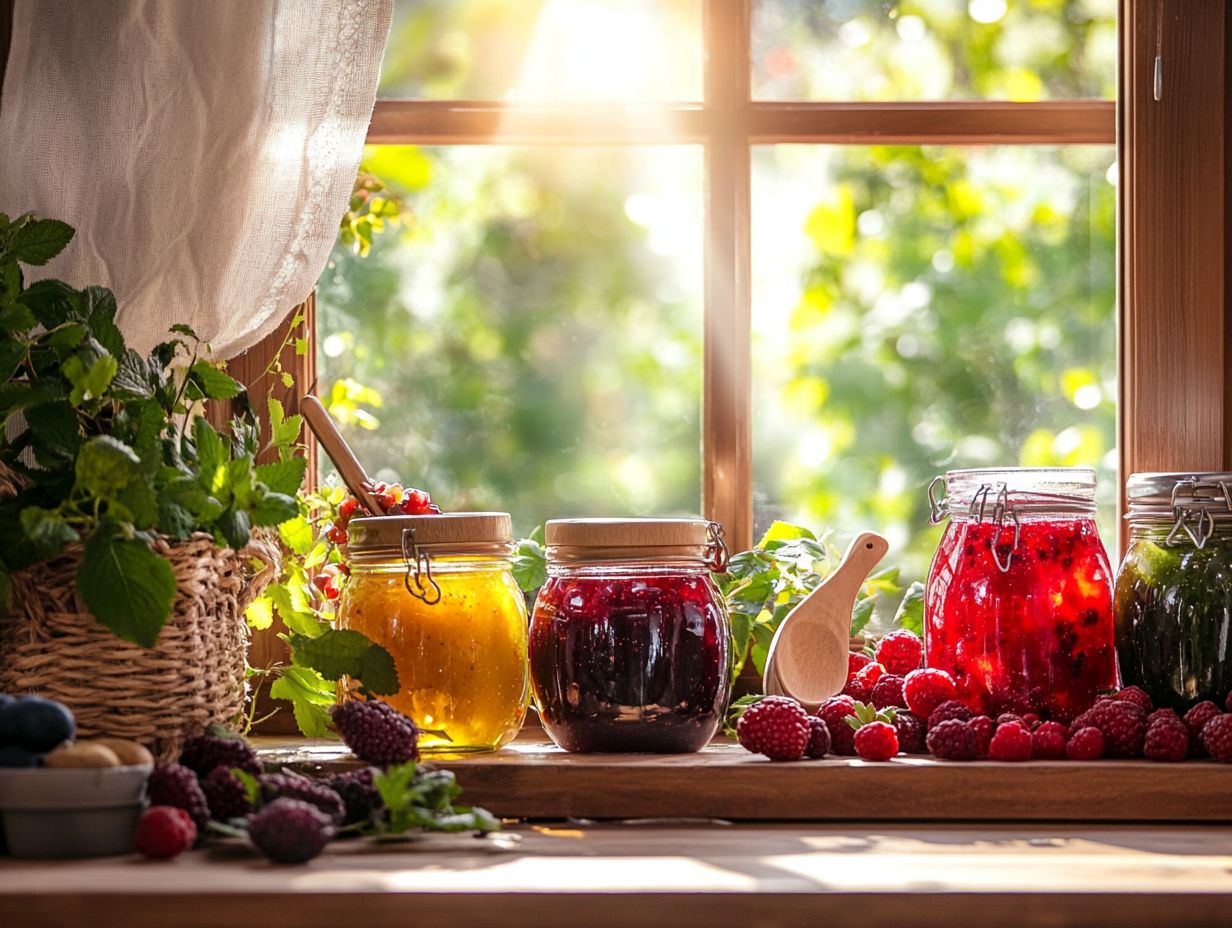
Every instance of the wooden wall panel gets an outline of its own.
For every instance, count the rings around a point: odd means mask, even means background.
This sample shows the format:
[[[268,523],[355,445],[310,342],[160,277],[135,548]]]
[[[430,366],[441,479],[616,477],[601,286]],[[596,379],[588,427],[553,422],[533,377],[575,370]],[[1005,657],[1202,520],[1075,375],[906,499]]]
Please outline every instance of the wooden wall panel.
[[[1121,450],[1124,475],[1137,471],[1222,468],[1228,464],[1225,401],[1227,326],[1225,271],[1225,34],[1227,12],[1224,0],[1128,0],[1123,4],[1122,93],[1121,274],[1122,285]],[[1162,95],[1154,99],[1156,43],[1162,50]]]

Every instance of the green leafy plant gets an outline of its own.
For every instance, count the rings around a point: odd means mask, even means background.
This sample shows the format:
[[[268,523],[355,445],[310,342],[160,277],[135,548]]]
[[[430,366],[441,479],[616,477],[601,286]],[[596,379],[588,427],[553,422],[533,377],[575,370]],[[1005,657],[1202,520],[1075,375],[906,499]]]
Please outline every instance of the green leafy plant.
[[[758,673],[763,673],[769,645],[780,624],[797,604],[818,586],[838,565],[842,555],[832,546],[830,531],[818,536],[804,527],[776,520],[752,549],[731,557],[726,574],[714,574],[715,581],[725,598],[731,618],[734,656],[733,675],[737,676],[751,659]],[[872,573],[860,591],[852,614],[851,635],[860,635],[872,621],[879,601],[900,592],[898,567],[886,567]],[[892,622],[895,626],[911,620],[909,603],[905,610],[902,605]]]
[[[388,768],[375,776],[374,782],[385,808],[361,826],[361,833],[379,837],[392,837],[412,831],[462,832],[467,831],[489,832],[499,830],[499,822],[490,812],[478,807],[453,806],[453,801],[462,793],[451,771],[422,767],[412,761]]]
[[[219,433],[202,414],[202,401],[235,399],[244,388],[207,357],[209,348],[187,325],[173,325],[170,338],[145,357],[128,347],[116,323],[117,302],[110,291],[100,287],[75,288],[50,278],[26,287],[22,265],[43,265],[69,244],[74,230],[63,222],[25,215],[12,219],[0,213],[0,414],[6,429],[0,440],[0,465],[19,478],[17,492],[0,502],[0,590],[7,599],[10,573],[56,557],[73,544],[83,545],[75,585],[89,612],[120,637],[146,647],[154,645],[170,613],[177,583],[170,564],[152,548],[159,535],[181,541],[200,531],[237,550],[247,545],[253,528],[276,525],[297,515],[296,494],[307,463],[293,451],[299,434],[281,433],[277,463],[257,464],[261,448],[259,425],[251,416],[235,418]]]
[[[277,616],[287,629],[278,636],[289,646],[290,663],[250,671],[255,676],[271,676],[270,697],[290,702],[298,728],[307,737],[322,737],[330,732],[329,707],[337,702],[341,685],[349,685],[365,696],[395,695],[400,686],[393,655],[358,631],[336,627],[336,607],[347,575],[340,549],[327,537],[338,516],[338,508],[347,497],[346,489],[328,483],[312,490],[302,490],[296,497],[297,513],[279,526],[279,534],[290,555],[284,559],[282,574],[248,608],[245,616],[253,629],[269,629]],[[284,421],[280,402],[270,397],[270,422]]]

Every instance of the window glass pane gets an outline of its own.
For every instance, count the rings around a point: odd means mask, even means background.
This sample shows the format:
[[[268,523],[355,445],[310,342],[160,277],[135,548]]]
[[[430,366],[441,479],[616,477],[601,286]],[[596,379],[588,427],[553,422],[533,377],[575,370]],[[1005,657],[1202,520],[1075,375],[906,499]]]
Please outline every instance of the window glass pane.
[[[702,93],[701,0],[397,0],[392,28],[383,63],[378,95],[387,98],[498,100],[535,102],[700,100]]]
[[[758,98],[872,101],[948,99],[983,99],[1031,101],[1053,98],[1114,97],[1116,84],[1116,0],[788,0],[755,0],[753,24],[753,93]]]
[[[1115,545],[1114,500],[1116,495],[1114,270],[1115,168],[1112,147],[872,147],[774,146],[754,151],[754,515],[758,531],[776,517],[834,529],[844,537],[869,527],[886,533],[908,579],[922,579],[941,530],[929,528],[926,488],[932,476],[954,468],[996,465],[1086,465],[1099,470],[1100,526],[1111,551]]]
[[[519,531],[527,532],[545,519],[562,516],[697,513],[700,503],[701,288],[701,153],[696,147],[533,150],[501,147],[426,148],[388,146],[369,148],[364,166],[402,191],[410,216],[400,227],[375,236],[370,254],[361,258],[340,243],[318,288],[320,393],[364,464],[376,475],[428,488],[445,510],[509,510]]]

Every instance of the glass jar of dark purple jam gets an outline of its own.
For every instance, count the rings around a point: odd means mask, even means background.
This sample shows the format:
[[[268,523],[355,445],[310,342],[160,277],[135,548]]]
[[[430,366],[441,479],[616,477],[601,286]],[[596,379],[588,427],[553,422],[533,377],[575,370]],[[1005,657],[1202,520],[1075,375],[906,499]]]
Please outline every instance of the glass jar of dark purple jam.
[[[719,525],[701,520],[674,519],[556,520],[546,525],[548,580],[538,593],[530,628],[530,662],[533,693],[544,728],[555,743],[570,752],[684,753],[698,750],[710,741],[721,722],[730,694],[730,630],[726,607],[709,573],[725,568],[726,556]]]

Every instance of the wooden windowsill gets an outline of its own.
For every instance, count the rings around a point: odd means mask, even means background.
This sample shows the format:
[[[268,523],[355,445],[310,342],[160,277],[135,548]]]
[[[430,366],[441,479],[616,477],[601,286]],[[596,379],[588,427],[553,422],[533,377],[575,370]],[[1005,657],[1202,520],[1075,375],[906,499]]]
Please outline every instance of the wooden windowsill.
[[[1207,827],[1104,828],[1006,827],[593,825],[556,828],[515,827],[499,837],[435,836],[399,845],[335,844],[320,858],[302,867],[268,865],[240,846],[191,853],[171,863],[144,862],[132,856],[62,863],[12,862],[0,863],[0,924],[148,928],[259,925],[263,928],[358,925],[368,928],[405,925],[600,928],[604,926],[825,925],[829,928],[896,924],[924,928],[961,925],[1038,925],[1165,926],[1214,923],[1225,919],[1232,879],[1227,862],[1232,843],[1226,829]]]

